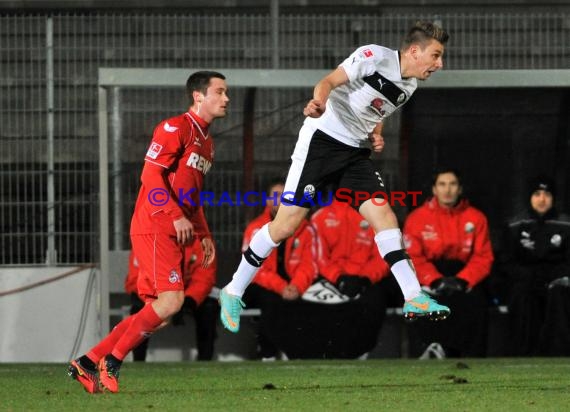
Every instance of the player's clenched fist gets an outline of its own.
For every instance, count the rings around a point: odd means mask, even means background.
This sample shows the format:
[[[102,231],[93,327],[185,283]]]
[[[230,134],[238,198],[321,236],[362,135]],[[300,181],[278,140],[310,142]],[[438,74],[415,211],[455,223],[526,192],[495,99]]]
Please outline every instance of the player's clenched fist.
[[[311,99],[306,106],[303,111],[304,115],[307,116],[311,117],[316,118],[320,117],[324,112],[325,110],[325,106],[321,101],[313,99]]]
[[[385,145],[383,136],[379,134],[375,133],[371,133],[369,136],[369,140],[372,144],[372,147],[373,151],[378,153],[383,151],[382,150],[384,149],[384,145]]]

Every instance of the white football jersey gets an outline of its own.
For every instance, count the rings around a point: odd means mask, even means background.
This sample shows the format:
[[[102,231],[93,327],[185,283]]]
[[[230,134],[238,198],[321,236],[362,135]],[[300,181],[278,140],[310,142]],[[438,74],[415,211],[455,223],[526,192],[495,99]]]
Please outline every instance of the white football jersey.
[[[348,83],[334,89],[327,100],[325,113],[319,118],[308,118],[304,121],[321,130],[332,137],[348,145],[355,147],[370,147],[368,136],[377,124],[393,113],[398,108],[407,102],[417,87],[417,82],[416,78],[402,79],[398,51],[376,45],[367,45],[359,48],[338,66],[344,69],[349,79]]]

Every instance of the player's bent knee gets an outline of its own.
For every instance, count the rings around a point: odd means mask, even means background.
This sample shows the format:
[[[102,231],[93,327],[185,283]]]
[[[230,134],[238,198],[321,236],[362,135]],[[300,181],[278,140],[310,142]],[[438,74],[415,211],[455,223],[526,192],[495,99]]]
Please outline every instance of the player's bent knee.
[[[272,239],[277,243],[278,243],[290,237],[296,232],[297,226],[296,226],[289,223],[285,224],[277,225],[271,227],[270,232]]]
[[[184,302],[184,293],[181,291],[170,291],[161,293],[158,298],[153,304],[155,310],[160,317],[160,318],[165,319],[169,318],[179,312]]]
[[[277,243],[278,243],[292,236],[308,213],[308,209],[303,208],[296,206],[281,206],[276,216],[269,226],[269,231],[272,239]]]
[[[396,216],[389,204],[375,204],[372,200],[368,200],[363,203],[359,209],[359,213],[371,224],[375,232],[392,227],[398,227],[398,221]]]

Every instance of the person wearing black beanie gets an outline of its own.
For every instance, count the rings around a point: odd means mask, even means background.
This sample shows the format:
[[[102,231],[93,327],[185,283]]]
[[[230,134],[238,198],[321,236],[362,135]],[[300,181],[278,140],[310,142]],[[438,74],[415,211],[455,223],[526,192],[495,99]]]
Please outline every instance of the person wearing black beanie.
[[[551,177],[544,175],[534,177],[534,178],[530,180],[529,187],[529,197],[533,195],[536,191],[545,191],[550,193],[554,197],[556,193],[555,182]]]
[[[543,220],[547,219],[558,214],[557,213],[554,204],[554,200],[556,192],[555,185],[553,179],[547,176],[539,176],[534,178],[530,181],[528,195],[530,200],[529,209],[531,215],[534,215]]]
[[[570,219],[566,216],[558,213],[554,205],[556,192],[554,180],[547,176],[537,176],[530,181],[528,193],[529,205],[528,210],[511,221],[506,231],[503,256],[500,260],[500,271],[504,275],[508,285],[507,300],[510,322],[510,347],[514,356],[570,356]]]

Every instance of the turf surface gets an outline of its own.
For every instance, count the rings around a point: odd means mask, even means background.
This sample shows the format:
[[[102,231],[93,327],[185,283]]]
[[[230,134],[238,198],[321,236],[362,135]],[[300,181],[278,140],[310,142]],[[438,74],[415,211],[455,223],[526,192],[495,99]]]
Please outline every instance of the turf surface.
[[[257,362],[153,363],[142,364],[126,363],[121,370],[120,393],[90,395],[66,375],[66,364],[0,364],[0,411],[65,411],[69,410],[92,411],[114,410],[207,411],[443,411],[570,411],[570,359],[522,359],[442,360],[297,361],[265,363]]]

